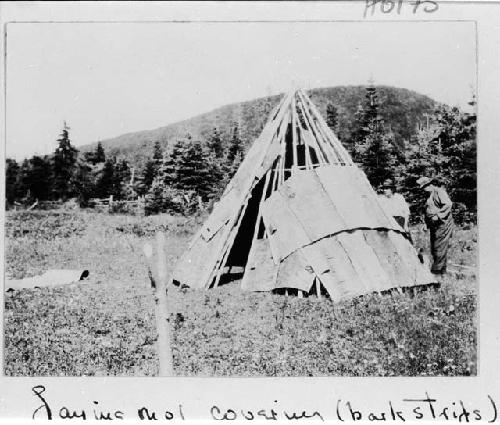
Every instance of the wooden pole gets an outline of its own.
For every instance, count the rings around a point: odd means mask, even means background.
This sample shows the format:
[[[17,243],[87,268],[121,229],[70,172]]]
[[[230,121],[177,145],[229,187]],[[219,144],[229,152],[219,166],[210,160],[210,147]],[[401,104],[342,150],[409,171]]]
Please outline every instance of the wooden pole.
[[[285,164],[285,137],[283,136],[281,140],[282,150],[280,160],[278,164],[279,164],[278,173],[278,183],[277,188],[284,182]]]
[[[319,164],[324,164],[328,162],[328,155],[324,152],[319,140],[320,136],[315,128],[315,124],[308,112],[307,107],[301,97],[299,104],[306,124],[309,128],[313,141],[316,146],[310,146],[315,150],[317,158]],[[299,95],[300,98],[300,92]]]
[[[348,153],[340,141],[335,134],[326,124],[321,118],[321,116],[318,110],[312,101],[306,96],[302,94],[306,100],[310,107],[314,115],[318,117],[318,121],[331,145],[335,150],[341,157],[345,165],[353,165],[352,161]]]
[[[271,184],[271,193],[276,190],[277,186],[278,176],[279,173],[278,172],[280,165],[280,158],[278,158],[277,162],[276,160],[276,165],[274,169],[273,178]]]
[[[29,211],[30,211],[34,209],[38,204],[38,199],[36,199],[36,201],[26,210]]]
[[[295,167],[298,166],[297,140],[297,124],[298,126],[297,120],[296,113],[297,115],[296,108],[296,96],[294,95],[292,103],[292,119],[291,117],[292,125],[292,149],[293,153],[292,174],[296,173]]]
[[[259,202],[259,209],[253,236],[252,238],[252,242],[251,246],[252,246],[255,240],[258,239],[259,235],[260,224],[262,219],[262,206],[266,198],[266,193],[268,189],[269,182],[270,180],[271,170],[270,170],[266,173],[265,178],[264,185],[262,194],[261,198]],[[250,251],[251,253],[251,248]]]
[[[311,147],[305,137],[301,136],[302,144],[304,145],[305,151],[305,161],[306,169],[311,169],[313,168],[309,149]],[[303,108],[301,103],[300,98],[298,98],[299,102],[297,102],[297,104],[302,114],[303,120],[305,125],[311,130],[311,134],[313,134],[306,117],[305,115],[304,108]],[[319,159],[319,152],[318,154],[318,161]]]
[[[160,362],[160,376],[174,376],[173,365],[173,358],[171,346],[171,342],[169,316],[167,301],[168,281],[165,248],[165,237],[163,232],[157,232],[156,237],[158,261],[158,286],[156,290],[155,304],[156,310],[156,319],[158,330],[158,351]]]
[[[321,298],[321,286],[320,286],[321,284],[319,279],[317,278],[315,278],[316,289],[317,297],[320,298]]]
[[[327,138],[321,129],[321,118],[316,114],[314,112],[312,108],[314,106],[310,100],[303,93],[299,93],[302,103],[302,107],[306,116],[307,116],[311,129],[316,136],[315,140],[318,146],[318,149],[323,153],[325,162],[333,163],[340,164],[338,163],[344,164],[343,160],[341,156]]]
[[[157,258],[157,271],[158,281],[156,282],[151,272],[151,265],[148,272],[154,292],[155,308],[155,315],[158,337],[157,346],[159,361],[159,376],[174,376],[170,326],[167,300],[168,280],[165,250],[165,238],[163,232],[156,232]],[[150,245],[146,244],[144,247],[144,252],[150,263],[152,263],[153,251]]]
[[[305,137],[301,136],[301,140],[303,145],[304,145],[305,155],[305,160],[306,170],[312,169],[311,159],[310,155],[309,146],[308,142]]]
[[[130,183],[128,184],[133,185],[134,183],[135,171],[135,167],[132,167],[131,174]]]

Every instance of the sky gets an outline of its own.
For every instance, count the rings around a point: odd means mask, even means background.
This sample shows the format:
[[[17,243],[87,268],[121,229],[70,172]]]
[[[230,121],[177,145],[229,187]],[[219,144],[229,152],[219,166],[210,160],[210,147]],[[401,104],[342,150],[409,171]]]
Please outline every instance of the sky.
[[[157,128],[213,109],[223,105],[287,91],[295,87],[307,88],[365,84],[372,78],[376,84],[407,88],[429,96],[435,100],[466,109],[476,85],[476,61],[475,28],[471,22],[311,22],[302,23],[11,23],[7,25],[6,106],[6,155],[16,159],[53,152],[64,121],[69,125],[71,141],[77,146],[135,131]]]

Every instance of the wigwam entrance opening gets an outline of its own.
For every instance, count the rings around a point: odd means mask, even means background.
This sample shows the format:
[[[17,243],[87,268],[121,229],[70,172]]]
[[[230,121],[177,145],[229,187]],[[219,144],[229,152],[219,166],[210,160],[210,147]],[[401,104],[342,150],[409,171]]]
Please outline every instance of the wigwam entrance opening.
[[[219,286],[225,284],[242,277],[246,266],[256,226],[257,219],[259,214],[260,201],[263,194],[264,182],[262,179],[254,188],[251,196],[245,209],[243,217],[226,262],[223,266],[224,270],[219,282]],[[261,231],[265,230],[262,227]]]

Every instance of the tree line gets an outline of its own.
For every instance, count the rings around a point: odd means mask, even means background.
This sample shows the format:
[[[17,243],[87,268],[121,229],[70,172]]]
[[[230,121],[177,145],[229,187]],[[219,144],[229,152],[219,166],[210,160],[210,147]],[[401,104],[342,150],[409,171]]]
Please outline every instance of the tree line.
[[[137,170],[126,160],[107,156],[102,145],[99,141],[94,151],[81,153],[71,144],[69,129],[65,122],[57,142],[57,146],[52,154],[42,156],[36,155],[19,163],[13,159],[6,159],[6,208],[17,204],[28,205],[36,201],[65,201],[76,198],[81,207],[88,207],[91,199],[113,197],[114,201],[133,200],[144,195],[146,214],[165,212],[191,214],[201,208],[205,208],[214,198],[218,197],[240,164],[243,152],[243,147],[237,123],[233,125],[230,140],[224,140],[216,127],[206,142],[193,139],[190,134],[176,141],[170,152],[164,151],[158,142],[154,143],[153,155],[146,163],[142,170]]]
[[[36,155],[19,163],[12,159],[6,160],[6,196],[7,208],[17,202],[27,204],[36,200],[63,200],[77,198],[82,207],[88,206],[90,199],[113,196],[115,200],[126,200],[144,196],[146,214],[163,212],[191,214],[218,198],[237,169],[243,157],[243,145],[237,124],[233,123],[225,139],[216,127],[207,140],[194,139],[190,134],[178,139],[168,151],[163,149],[159,143],[155,142],[152,156],[139,171],[125,160],[107,156],[100,142],[93,151],[81,153],[70,143],[69,128],[65,123],[57,142],[57,147],[51,155],[40,156]],[[477,208],[476,114],[462,112],[457,108],[439,104],[402,146],[397,145],[389,123],[384,122],[379,113],[380,106],[376,87],[369,85],[365,90],[365,98],[358,106],[354,119],[354,128],[348,140],[342,140],[355,162],[362,167],[373,187],[377,190],[388,178],[393,180],[399,193],[403,194],[411,206],[414,217],[418,217],[424,204],[423,194],[416,189],[416,180],[423,175],[433,177],[446,187],[455,205],[455,214],[457,221],[475,220]],[[326,114],[327,123],[335,133],[343,125],[334,103],[328,103]],[[475,99],[469,103],[475,111]]]

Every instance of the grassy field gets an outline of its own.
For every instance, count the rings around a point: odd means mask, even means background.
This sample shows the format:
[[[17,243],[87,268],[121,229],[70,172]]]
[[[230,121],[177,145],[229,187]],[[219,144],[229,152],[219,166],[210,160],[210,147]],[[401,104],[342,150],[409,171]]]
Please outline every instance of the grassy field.
[[[209,291],[181,290],[174,287],[169,293],[173,327],[174,366],[177,374],[183,376],[454,376],[476,375],[477,366],[476,350],[477,346],[476,320],[477,286],[475,273],[468,269],[463,272],[452,272],[443,278],[441,288],[412,294],[370,295],[336,305],[325,299],[287,297],[265,293],[241,293],[236,285],[228,285]],[[153,300],[142,250],[144,242],[153,240],[155,229],[166,231],[169,267],[183,251],[201,220],[159,216],[145,217],[113,216],[84,212],[8,212],[6,223],[6,271],[9,276],[19,278],[35,275],[51,268],[86,268],[91,272],[87,283],[5,293],[5,375],[68,376],[101,376],[106,375],[149,376],[157,374],[158,364],[155,349],[156,336]],[[456,230],[451,253],[451,263],[476,266],[477,229],[469,228]],[[426,245],[428,236],[417,227],[413,232],[418,246]]]

